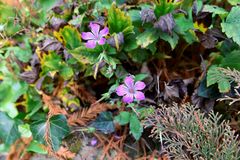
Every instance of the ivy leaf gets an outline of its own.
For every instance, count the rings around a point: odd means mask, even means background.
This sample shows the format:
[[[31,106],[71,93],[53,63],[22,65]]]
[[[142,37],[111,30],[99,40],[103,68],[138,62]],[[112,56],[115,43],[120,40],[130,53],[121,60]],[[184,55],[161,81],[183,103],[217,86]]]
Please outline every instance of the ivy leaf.
[[[215,66],[216,65],[210,67],[207,73],[207,87],[208,87],[214,84],[218,84],[218,88],[221,93],[226,93],[230,91],[231,86],[228,78],[225,76],[223,74],[218,68],[219,67]]]
[[[6,114],[2,112],[0,112],[0,137],[2,141],[5,141],[3,142],[7,145],[10,145],[15,142],[19,137],[20,139],[20,131],[19,133],[17,123]]]
[[[47,154],[47,150],[44,149],[44,145],[42,145],[42,144],[37,142],[37,141],[34,140],[34,142],[33,140],[27,148],[27,151],[33,152],[41,154]]]
[[[240,16],[239,18],[240,12],[240,7],[236,6],[237,7],[233,7],[228,15],[226,19],[226,21],[221,23],[222,31],[225,32],[228,38],[232,38],[234,42],[236,42],[239,46],[240,44],[240,32],[238,32],[238,31],[240,27]]]
[[[111,133],[115,131],[115,129],[113,121],[113,117],[111,112],[103,112],[101,113],[100,113],[98,117],[97,116],[96,120],[93,121],[90,126],[96,128],[96,130],[98,130],[106,134]]]
[[[31,87],[29,87],[29,88],[26,94],[25,93],[26,103],[25,101],[26,105],[26,111],[28,114],[27,113],[26,118],[30,118],[31,117],[42,107],[42,103],[41,98],[37,92],[35,88]]]
[[[132,113],[130,117],[130,133],[133,135],[136,140],[139,140],[142,134],[143,130],[143,128],[136,114],[134,113]]]
[[[115,121],[121,125],[124,125],[129,123],[130,119],[130,113],[125,111],[121,111],[123,112],[120,112],[120,114],[114,118]]]
[[[60,114],[58,115],[52,116],[49,121],[49,137],[51,140],[51,145],[54,151],[57,151],[59,148],[61,144],[62,139],[68,135],[70,131],[68,124],[67,126],[67,121],[65,116]],[[45,144],[45,139],[46,127],[48,126],[46,120],[39,120],[37,121],[32,123],[32,125],[30,126],[33,136],[34,139],[43,144]]]
[[[15,74],[8,70],[6,61],[1,61],[0,66],[0,76],[3,76],[3,78],[0,84],[0,111],[3,111],[7,113],[12,118],[17,116],[18,115],[18,111],[16,108],[14,103],[16,102],[18,98],[26,92],[28,88],[28,86],[26,82],[16,80]]]
[[[112,5],[108,12],[108,21],[109,29],[111,34],[116,33],[118,33],[123,32],[125,36],[126,35],[132,33],[133,31],[134,26],[132,24],[131,18],[122,11],[120,9],[116,8],[115,4],[112,4]]]
[[[155,41],[159,38],[159,35],[155,33],[157,33],[155,29],[149,29],[145,30],[142,34],[141,32],[136,38],[137,40],[137,44],[141,46],[143,48],[145,48],[149,45]]]
[[[81,36],[77,29],[71,26],[66,26],[63,28],[59,30],[61,31],[57,32],[54,32],[55,37],[67,47],[65,48],[72,50],[80,46],[81,44]]]

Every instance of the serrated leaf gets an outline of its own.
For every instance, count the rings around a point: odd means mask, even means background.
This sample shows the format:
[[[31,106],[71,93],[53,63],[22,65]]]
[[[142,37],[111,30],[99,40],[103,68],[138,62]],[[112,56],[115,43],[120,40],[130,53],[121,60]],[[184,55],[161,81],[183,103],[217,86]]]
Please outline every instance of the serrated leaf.
[[[232,38],[234,42],[236,42],[239,46],[240,44],[240,32],[238,31],[240,27],[240,16],[239,18],[240,12],[240,7],[238,6],[234,7],[233,7],[228,15],[226,19],[226,21],[221,23],[222,31],[226,34],[228,38]]]
[[[102,51],[103,51],[101,46],[98,46],[93,49],[86,48],[85,46],[81,46],[73,50],[68,50],[69,53],[79,62],[83,64],[93,64],[97,59],[97,58]]]
[[[91,123],[90,127],[94,127],[97,130],[102,132],[106,134],[111,133],[115,131],[115,129],[113,121],[113,117],[111,112],[103,112],[101,113],[100,113],[98,117]]]
[[[134,137],[136,140],[139,140],[142,134],[143,130],[143,128],[139,120],[138,119],[137,115],[134,113],[132,113],[130,117],[130,132]]]
[[[124,125],[129,123],[130,119],[130,113],[125,111],[121,111],[123,112],[120,112],[120,114],[114,118],[115,121],[121,125]]]
[[[176,27],[175,28],[176,32],[177,32],[184,35],[186,34],[186,30],[187,31],[194,28],[193,25],[193,21],[191,19],[187,19],[184,15],[185,14],[179,14],[178,16],[174,18],[176,23]]]
[[[174,47],[175,48],[178,43],[179,36],[174,32],[173,32],[172,36],[167,33],[161,33],[160,38],[168,42],[170,45],[173,51]]]
[[[172,3],[172,1],[164,0],[158,0],[158,2],[156,1],[157,2],[155,7],[154,12],[158,19],[161,15],[162,16],[166,14],[170,13],[175,9],[176,5],[175,3]]]
[[[219,7],[215,5],[204,5],[202,12],[207,12],[219,15],[226,15],[229,13],[223,8]]]
[[[6,114],[2,112],[0,112],[0,138],[6,145],[10,145],[15,142],[19,137],[20,139],[20,131],[19,133],[17,123]]]
[[[71,26],[66,26],[63,28],[59,30],[61,31],[57,32],[54,32],[56,38],[61,42],[63,42],[67,49],[73,50],[74,49],[80,46],[81,46],[81,36],[77,29]]]
[[[207,74],[207,87],[211,86],[212,85],[217,83],[218,84],[218,88],[221,93],[226,93],[230,91],[231,86],[228,78],[222,73],[221,72],[218,68],[217,66],[211,66],[208,71]]]
[[[126,15],[126,13],[125,13],[118,8],[117,8],[115,4],[112,4],[112,5],[108,12],[108,21],[109,29],[111,34],[116,33],[118,33],[123,32],[125,36],[126,35],[133,32],[133,31],[134,25],[133,27],[132,22],[130,16]]]
[[[49,137],[51,140],[51,144],[54,151],[57,151],[59,148],[61,144],[62,139],[68,135],[70,131],[69,127],[67,123],[66,117],[63,115],[59,115],[52,116],[49,121]],[[47,125],[46,120],[38,120],[40,121],[33,122],[30,127],[33,135],[34,140],[36,140],[41,143],[44,144],[45,144],[45,136],[46,130]]]
[[[138,46],[139,45],[143,48],[145,48],[149,45],[155,41],[159,38],[159,35],[155,33],[157,33],[155,29],[149,29],[145,30],[142,34],[141,32],[136,38]]]
[[[54,52],[50,52],[48,55],[44,55],[42,59],[41,58],[42,70],[41,74],[44,75],[45,75],[50,72],[56,73],[54,72],[59,72],[62,77],[66,80],[70,79],[73,75],[74,74],[72,68],[67,65],[62,59],[60,55],[59,55]]]

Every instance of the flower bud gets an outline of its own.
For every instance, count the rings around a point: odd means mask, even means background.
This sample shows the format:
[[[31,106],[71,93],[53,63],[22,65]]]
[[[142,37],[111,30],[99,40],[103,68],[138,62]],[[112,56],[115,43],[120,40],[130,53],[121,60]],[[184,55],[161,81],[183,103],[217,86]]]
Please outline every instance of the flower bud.
[[[170,13],[168,14],[167,14],[163,16],[160,17],[158,21],[154,23],[154,28],[160,29],[164,32],[168,32],[170,35],[172,32],[172,31],[176,24],[171,13]]]
[[[119,46],[124,43],[124,36],[122,32],[118,33],[117,35],[113,36],[108,39],[107,38],[107,43],[111,45],[112,47],[116,47]]]
[[[140,14],[141,14],[141,19],[143,23],[150,23],[148,22],[153,23],[155,20],[156,22],[156,17],[153,10],[151,9],[143,9]]]

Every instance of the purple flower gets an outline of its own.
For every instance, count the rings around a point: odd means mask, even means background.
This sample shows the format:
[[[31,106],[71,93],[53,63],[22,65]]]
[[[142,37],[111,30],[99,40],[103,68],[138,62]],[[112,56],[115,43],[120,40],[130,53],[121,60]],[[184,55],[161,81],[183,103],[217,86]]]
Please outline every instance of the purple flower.
[[[128,103],[129,103],[133,102],[134,98],[139,101],[144,100],[145,98],[145,96],[143,92],[141,92],[145,87],[146,86],[144,82],[140,81],[137,81],[135,84],[134,81],[133,76],[127,76],[124,81],[124,84],[120,85],[116,90],[117,95],[119,96],[123,96],[123,102]]]
[[[94,136],[91,140],[90,144],[92,145],[90,146],[96,146],[98,142],[98,141]]]
[[[81,37],[82,35],[82,39],[87,40],[86,47],[89,48],[94,48],[96,47],[96,43],[98,43],[100,45],[104,45],[106,40],[104,37],[105,36],[109,33],[109,31],[108,27],[104,27],[101,31],[100,29],[100,25],[95,23],[93,23],[91,22],[89,26],[91,30],[91,32],[82,32]]]

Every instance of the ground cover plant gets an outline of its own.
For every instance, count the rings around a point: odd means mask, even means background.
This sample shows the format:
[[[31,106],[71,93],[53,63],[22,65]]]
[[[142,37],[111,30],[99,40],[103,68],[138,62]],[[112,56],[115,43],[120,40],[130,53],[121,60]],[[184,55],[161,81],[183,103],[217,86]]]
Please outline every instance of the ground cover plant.
[[[0,151],[7,160],[32,159],[98,159],[102,160],[109,159],[209,159],[237,160],[240,156],[239,141],[240,123],[239,119],[240,83],[240,0],[234,0],[74,0],[23,0],[19,1],[1,0],[0,7]]]

